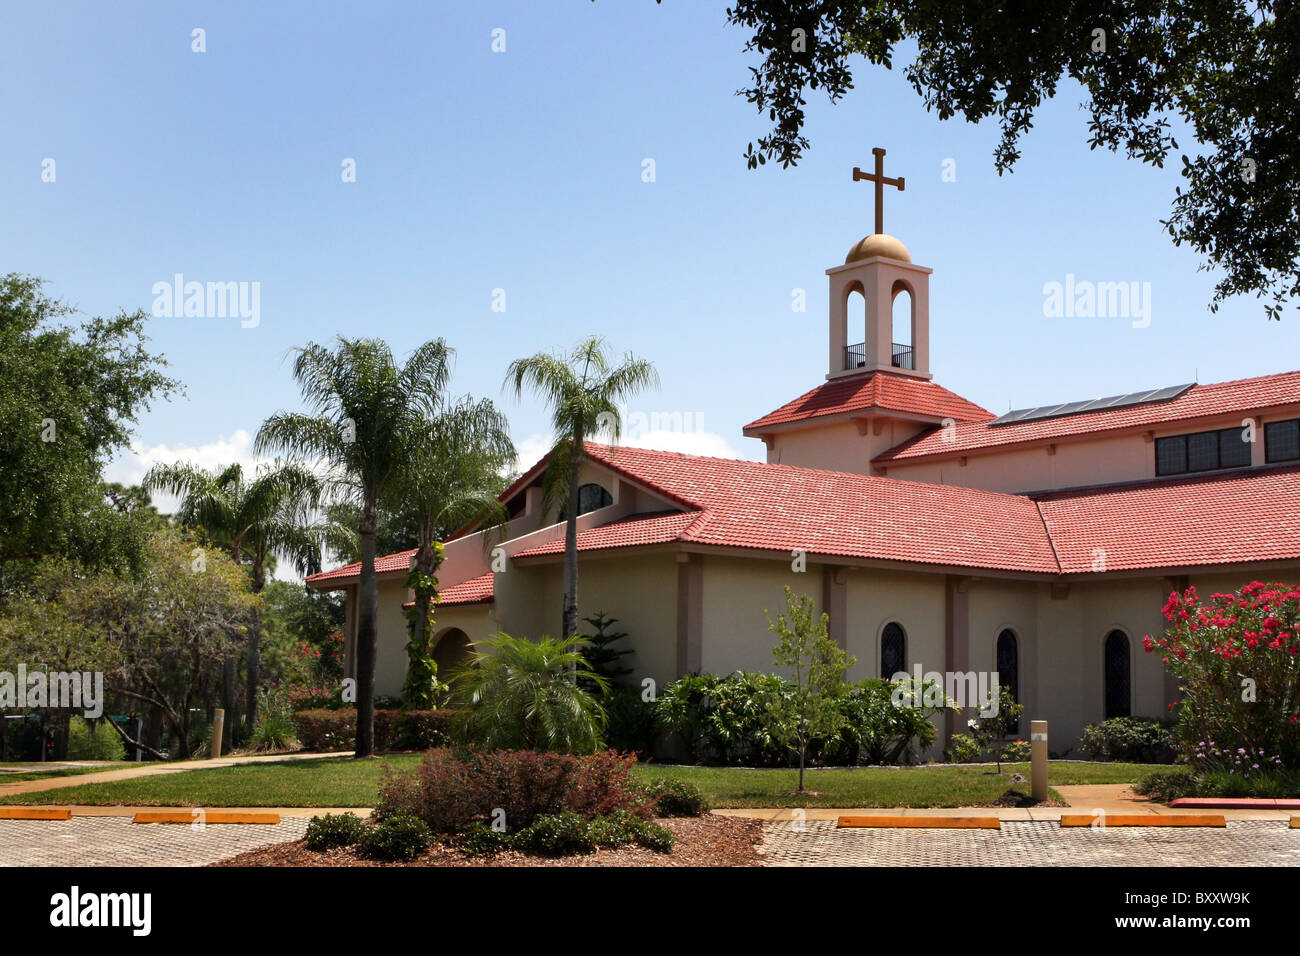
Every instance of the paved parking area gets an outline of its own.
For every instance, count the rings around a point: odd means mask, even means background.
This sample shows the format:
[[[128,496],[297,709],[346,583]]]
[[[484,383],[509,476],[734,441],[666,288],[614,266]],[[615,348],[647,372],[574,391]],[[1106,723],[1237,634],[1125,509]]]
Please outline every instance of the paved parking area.
[[[75,817],[67,821],[38,821],[0,820],[0,866],[202,866],[266,845],[301,839],[309,821],[304,818],[286,818],[278,825],[208,825],[199,830],[185,824],[133,824],[129,817]]]
[[[1178,829],[1129,827],[1062,829],[1057,822],[1003,822],[1001,830],[838,829],[832,820],[807,820],[801,824],[782,822],[767,824],[761,852],[768,866],[1208,866],[1300,866],[1300,830],[1292,830],[1284,820],[1229,821],[1227,827]]]

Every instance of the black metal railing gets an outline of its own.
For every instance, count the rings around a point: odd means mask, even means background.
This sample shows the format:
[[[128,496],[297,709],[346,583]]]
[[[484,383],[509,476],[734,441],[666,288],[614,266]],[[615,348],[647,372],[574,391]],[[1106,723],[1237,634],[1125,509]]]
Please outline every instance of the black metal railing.
[[[915,370],[915,356],[912,346],[892,342],[892,354],[891,363],[893,367],[911,370]],[[865,367],[867,363],[866,342],[847,346],[844,350],[844,370],[851,370]]]

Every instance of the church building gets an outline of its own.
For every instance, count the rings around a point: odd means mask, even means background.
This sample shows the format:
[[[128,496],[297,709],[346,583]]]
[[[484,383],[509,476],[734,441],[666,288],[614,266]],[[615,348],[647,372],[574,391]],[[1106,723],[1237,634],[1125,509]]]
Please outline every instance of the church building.
[[[1048,719],[1054,753],[1075,745],[1084,726],[1111,716],[1163,716],[1178,692],[1157,655],[1144,653],[1142,639],[1163,629],[1161,609],[1171,592],[1194,584],[1203,595],[1236,589],[1253,580],[1300,582],[1300,371],[1216,384],[1186,384],[1020,410],[998,416],[937,384],[930,373],[929,268],[914,263],[905,244],[881,231],[878,194],[876,232],[851,246],[843,263],[827,270],[830,290],[826,380],[745,426],[744,435],[765,443],[765,464],[590,443],[581,485],[579,616],[604,612],[620,620],[635,682],[651,677],[660,688],[688,672],[771,671],[773,637],[765,613],[785,610],[784,586],[812,597],[829,618],[830,635],[857,660],[849,679],[913,672],[997,672],[1025,707],[1024,720]],[[497,533],[467,533],[446,543],[434,655],[444,673],[477,642],[499,631],[530,637],[561,632],[564,525],[542,507],[543,460],[533,465],[501,495],[511,520]],[[406,671],[405,579],[414,551],[378,558],[379,591],[377,693],[398,694]],[[354,659],[358,564],[308,577],[312,588],[346,591],[348,667]],[[910,334],[894,342],[894,304],[903,295],[910,305]],[[941,738],[964,729],[951,714]]]

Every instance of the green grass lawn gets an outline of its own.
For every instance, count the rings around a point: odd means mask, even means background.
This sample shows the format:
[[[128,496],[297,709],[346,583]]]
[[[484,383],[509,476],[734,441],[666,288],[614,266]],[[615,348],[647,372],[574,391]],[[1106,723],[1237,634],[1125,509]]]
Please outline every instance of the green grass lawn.
[[[351,758],[277,762],[167,774],[109,783],[86,784],[0,798],[3,804],[73,804],[100,805],[349,807],[374,805],[384,766],[410,770],[418,764],[420,755],[396,755],[376,760],[356,761]],[[991,765],[902,768],[862,767],[811,770],[805,784],[819,796],[793,796],[797,770],[641,765],[636,772],[645,780],[669,776],[699,785],[714,807],[951,807],[992,803],[1008,789],[1012,772],[1029,776],[1029,764],[1004,764],[1000,777]],[[1053,785],[1133,782],[1155,767],[1138,764],[1053,762],[1048,777]],[[1028,793],[1028,783],[1018,789]]]

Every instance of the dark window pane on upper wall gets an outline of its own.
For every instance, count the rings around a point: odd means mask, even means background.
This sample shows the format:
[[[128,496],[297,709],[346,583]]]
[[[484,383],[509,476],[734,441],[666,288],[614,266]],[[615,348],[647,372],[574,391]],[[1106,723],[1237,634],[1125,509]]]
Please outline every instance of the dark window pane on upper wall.
[[[1180,474],[1187,470],[1187,453],[1185,436],[1176,436],[1168,438],[1159,438],[1156,442],[1156,475]]]
[[[1233,427],[1219,431],[1220,468],[1248,466],[1251,462],[1251,444],[1243,439],[1244,428]]]
[[[1001,632],[998,638],[996,648],[996,659],[999,685],[1008,687],[1014,700],[1020,702],[1018,671],[1018,642],[1015,634],[1008,629]]]
[[[1187,470],[1193,472],[1211,470],[1219,467],[1218,445],[1218,432],[1203,432],[1187,435]]]
[[[1265,456],[1267,462],[1276,462],[1300,459],[1300,420],[1290,420],[1286,421],[1267,423],[1265,427]]]

